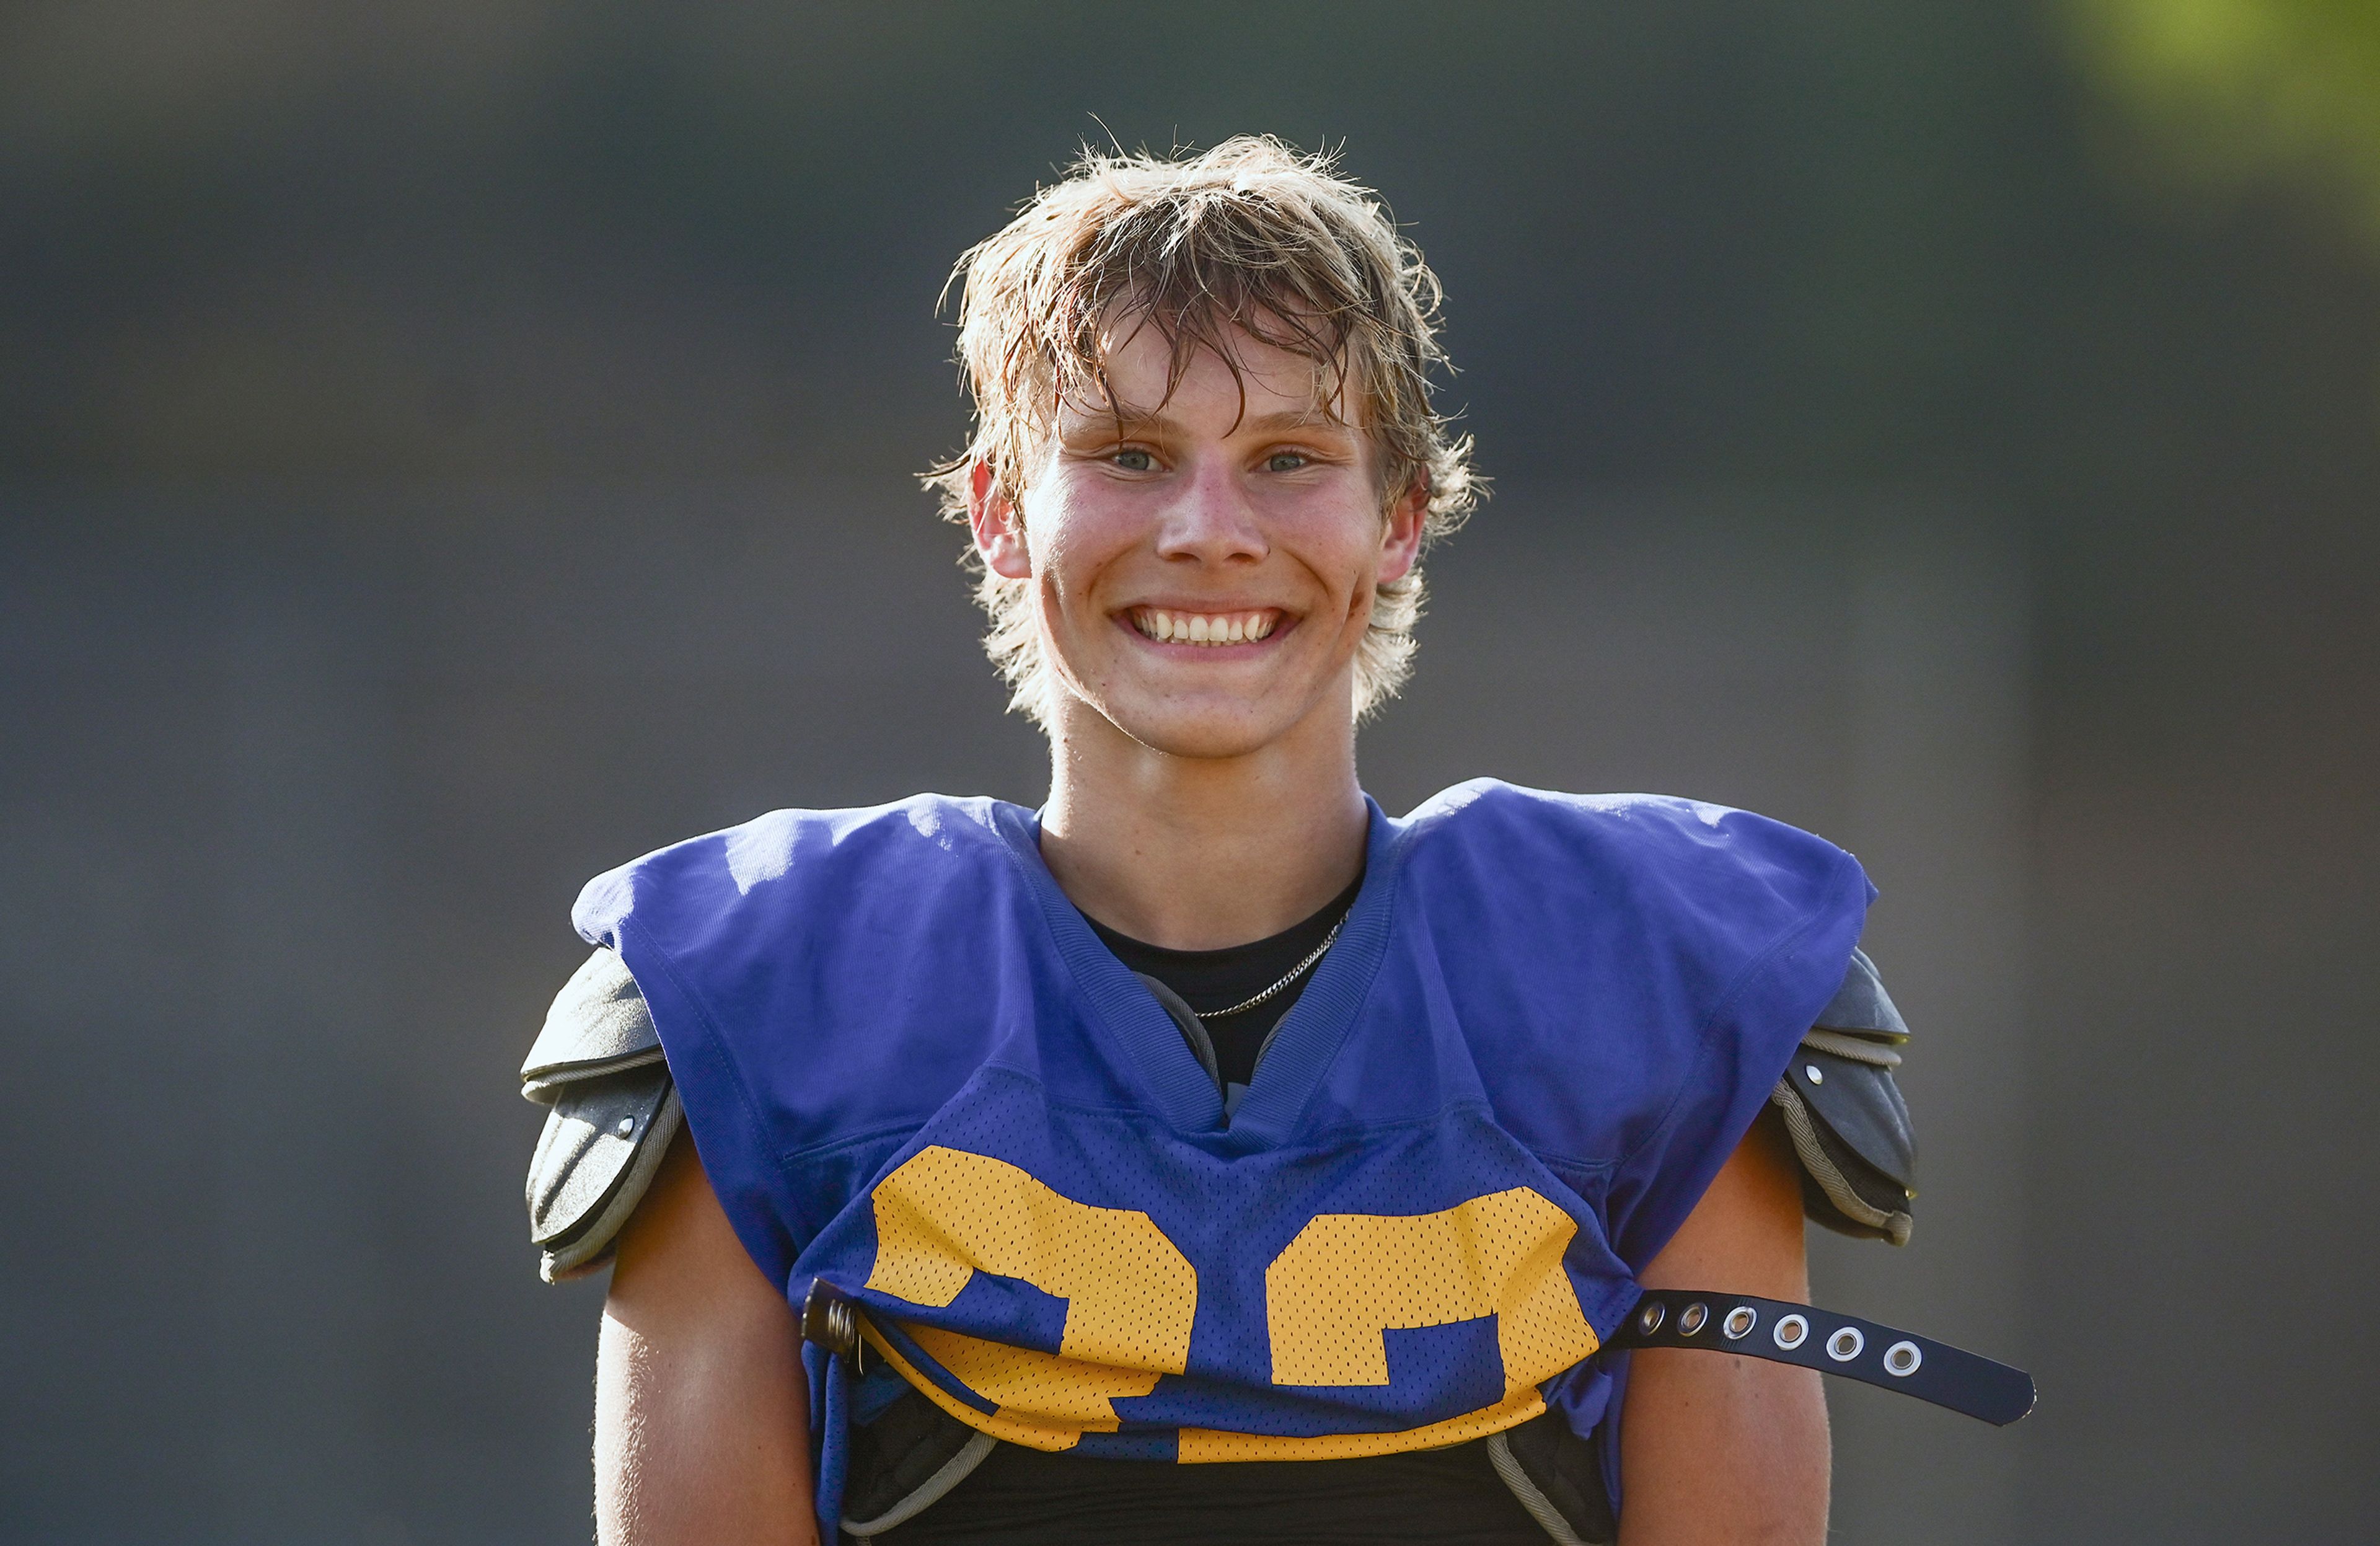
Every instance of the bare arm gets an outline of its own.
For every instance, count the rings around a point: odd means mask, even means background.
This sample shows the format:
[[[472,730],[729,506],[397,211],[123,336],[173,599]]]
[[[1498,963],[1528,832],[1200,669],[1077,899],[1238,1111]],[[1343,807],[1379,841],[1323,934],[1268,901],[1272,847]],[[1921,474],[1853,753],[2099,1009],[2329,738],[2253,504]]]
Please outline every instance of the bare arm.
[[[597,1369],[595,1456],[598,1538],[608,1546],[816,1546],[807,1440],[808,1394],[793,1311],[749,1259],[716,1199],[690,1141],[681,1134],[622,1235],[601,1327]]]
[[[1794,1367],[1712,1352],[1648,1349],[1634,1353],[1622,1417],[1622,1546],[1821,1546],[1827,1528],[1831,1450],[1820,1374]],[[1703,1288],[1799,1302],[1809,1296],[1796,1163],[1774,1112],[1765,1112],[1676,1235],[1643,1274],[1647,1287]]]

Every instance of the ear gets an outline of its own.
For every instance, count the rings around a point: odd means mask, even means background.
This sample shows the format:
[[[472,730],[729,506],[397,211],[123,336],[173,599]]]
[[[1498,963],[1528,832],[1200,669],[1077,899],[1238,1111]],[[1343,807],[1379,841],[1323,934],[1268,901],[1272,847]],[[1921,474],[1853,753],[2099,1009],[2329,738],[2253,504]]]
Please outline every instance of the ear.
[[[1011,579],[1027,579],[1033,573],[1020,518],[1014,504],[999,492],[991,465],[980,460],[971,466],[969,479],[968,518],[976,546],[990,572]]]
[[[1376,583],[1388,584],[1402,578],[1413,569],[1416,562],[1431,495],[1427,474],[1417,471],[1410,487],[1390,505],[1387,512]]]

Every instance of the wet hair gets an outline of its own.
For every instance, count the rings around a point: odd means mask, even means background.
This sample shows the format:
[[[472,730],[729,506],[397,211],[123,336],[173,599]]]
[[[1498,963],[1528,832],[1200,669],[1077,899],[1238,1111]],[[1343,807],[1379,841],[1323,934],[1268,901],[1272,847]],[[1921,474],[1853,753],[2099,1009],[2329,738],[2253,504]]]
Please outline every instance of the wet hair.
[[[1113,404],[1106,359],[1139,326],[1154,326],[1170,347],[1168,397],[1200,348],[1213,352],[1245,384],[1232,342],[1235,330],[1313,362],[1323,408],[1334,412],[1343,391],[1378,453],[1383,514],[1419,485],[1428,490],[1424,544],[1455,528],[1478,499],[1468,437],[1457,437],[1431,404],[1431,370],[1447,364],[1437,336],[1440,286],[1371,190],[1340,176],[1333,155],[1304,154],[1271,136],[1243,136],[1178,159],[1087,150],[1061,182],[1040,190],[1008,225],[961,256],[951,283],[963,286],[957,351],[975,409],[969,444],[926,475],[950,517],[965,520],[973,467],[990,468],[995,494],[1019,509],[1031,471],[1049,443],[1062,401]],[[1014,690],[1011,706],[1049,725],[1054,685],[1035,626],[1029,581],[1001,578],[978,561],[977,597],[990,618],[985,648]],[[1408,677],[1424,588],[1419,566],[1380,588],[1355,663],[1355,709],[1367,714]]]

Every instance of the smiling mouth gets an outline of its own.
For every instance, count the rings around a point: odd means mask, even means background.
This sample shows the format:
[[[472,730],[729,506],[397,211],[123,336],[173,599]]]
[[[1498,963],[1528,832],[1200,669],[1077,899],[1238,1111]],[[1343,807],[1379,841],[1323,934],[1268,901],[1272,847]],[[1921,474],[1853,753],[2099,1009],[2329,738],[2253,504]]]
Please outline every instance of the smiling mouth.
[[[1209,647],[1257,642],[1270,635],[1277,627],[1281,615],[1276,610],[1240,613],[1199,614],[1144,606],[1130,608],[1128,615],[1133,627],[1144,637],[1157,642],[1191,644]]]

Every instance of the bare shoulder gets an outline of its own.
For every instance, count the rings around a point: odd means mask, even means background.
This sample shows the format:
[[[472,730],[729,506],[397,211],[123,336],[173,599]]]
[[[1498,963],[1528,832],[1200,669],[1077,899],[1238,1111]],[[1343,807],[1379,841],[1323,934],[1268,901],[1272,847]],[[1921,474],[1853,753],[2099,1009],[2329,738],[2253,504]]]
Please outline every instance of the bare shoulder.
[[[1799,1301],[1808,1296],[1800,1164],[1777,1111],[1768,1107],[1740,1143],[1675,1236],[1648,1266],[1642,1279],[1646,1287],[1690,1287]]]
[[[663,1301],[684,1287],[699,1288],[706,1299],[759,1296],[782,1310],[783,1303],[759,1272],[739,1241],[705,1174],[692,1141],[682,1131],[671,1145],[643,1199],[620,1232],[610,1303]]]

